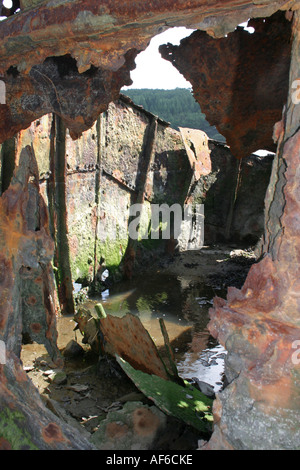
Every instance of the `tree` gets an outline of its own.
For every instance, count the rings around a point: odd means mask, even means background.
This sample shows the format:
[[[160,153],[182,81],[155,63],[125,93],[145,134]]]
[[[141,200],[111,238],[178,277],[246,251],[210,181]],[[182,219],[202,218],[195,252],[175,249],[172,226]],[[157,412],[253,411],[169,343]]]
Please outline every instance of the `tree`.
[[[127,89],[123,93],[133,100],[137,104],[142,106],[147,110],[167,121],[174,128],[185,127],[203,130],[210,138],[224,142],[225,138],[219,133],[215,127],[210,125],[206,120],[205,116],[201,111],[199,104],[195,100],[190,90],[183,88],[177,88],[173,90],[149,89]]]

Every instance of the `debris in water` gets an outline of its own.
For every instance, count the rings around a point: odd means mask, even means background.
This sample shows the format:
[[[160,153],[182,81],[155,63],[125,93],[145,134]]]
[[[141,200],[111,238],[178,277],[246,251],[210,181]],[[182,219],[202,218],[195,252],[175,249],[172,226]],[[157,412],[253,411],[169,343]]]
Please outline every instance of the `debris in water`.
[[[167,414],[171,415],[183,421],[187,424],[192,426],[198,430],[205,433],[210,433],[212,429],[213,416],[212,415],[212,399],[206,396],[201,392],[186,382],[184,386],[178,384],[172,381],[166,380],[154,375],[151,375],[135,369],[127,362],[118,356],[115,357],[124,371],[142,393],[155,403],[155,405]]]
[[[87,309],[79,308],[77,313],[75,314],[74,319],[79,325],[75,328],[79,328],[84,337],[82,342],[90,344],[94,351],[100,352],[113,356],[118,355],[127,361],[137,369],[147,373],[154,374],[167,380],[171,380],[180,381],[167,333],[162,319],[160,323],[168,356],[168,364],[162,359],[154,342],[149,333],[145,328],[138,317],[128,313],[122,317],[116,317],[106,314],[101,303],[95,305],[96,314],[94,315]]]
[[[106,269],[101,275],[101,281],[103,282],[107,281],[106,280],[109,276],[109,271]]]

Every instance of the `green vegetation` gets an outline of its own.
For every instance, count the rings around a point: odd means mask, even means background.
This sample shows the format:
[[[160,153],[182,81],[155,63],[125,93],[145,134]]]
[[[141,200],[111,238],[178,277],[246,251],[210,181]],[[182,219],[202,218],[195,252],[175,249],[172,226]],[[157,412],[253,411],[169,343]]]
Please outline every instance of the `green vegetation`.
[[[14,411],[6,407],[1,411],[0,416],[0,442],[2,439],[2,445],[6,444],[7,446],[13,450],[38,450],[31,440],[31,437],[29,433],[26,429],[26,418],[22,413],[18,411]]]
[[[170,123],[173,128],[184,127],[203,130],[210,138],[221,141],[225,141],[224,137],[220,135],[214,126],[210,126],[201,110],[199,105],[195,100],[190,90],[183,88],[177,88],[172,90],[154,89],[128,89],[121,92],[132,99],[137,105],[141,105],[147,110]]]

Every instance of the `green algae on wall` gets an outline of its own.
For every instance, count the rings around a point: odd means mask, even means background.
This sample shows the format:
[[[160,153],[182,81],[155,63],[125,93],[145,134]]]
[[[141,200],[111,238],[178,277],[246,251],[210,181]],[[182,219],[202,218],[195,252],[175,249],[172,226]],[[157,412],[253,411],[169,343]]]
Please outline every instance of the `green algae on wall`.
[[[104,266],[109,270],[110,274],[114,274],[120,265],[128,244],[128,239],[117,239],[115,240],[110,240],[108,239],[103,242],[100,242],[98,246],[99,259],[104,259]]]
[[[94,239],[90,236],[86,237],[79,233],[75,234],[73,233],[71,238],[69,238],[70,249],[71,251],[70,262],[70,266],[72,274],[73,281],[84,280],[91,282],[93,278],[94,266]]]
[[[7,407],[0,412],[0,447],[5,445],[5,448],[9,448],[9,445],[12,450],[39,450],[33,443],[30,434],[26,429],[26,419],[24,415],[19,411],[12,411]]]

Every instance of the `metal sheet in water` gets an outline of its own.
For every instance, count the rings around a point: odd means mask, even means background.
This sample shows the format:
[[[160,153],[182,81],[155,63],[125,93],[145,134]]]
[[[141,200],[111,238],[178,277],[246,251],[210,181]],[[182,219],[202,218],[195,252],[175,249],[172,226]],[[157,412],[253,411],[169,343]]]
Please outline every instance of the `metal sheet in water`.
[[[170,374],[167,372],[166,367],[159,354],[156,346],[149,333],[144,327],[138,317],[131,314],[127,314],[121,318],[108,315],[100,321],[100,328],[104,338],[104,345],[106,352],[114,355],[116,354],[131,364],[136,369],[147,373],[156,375],[167,380],[170,380]]]

